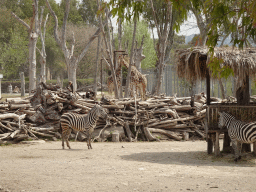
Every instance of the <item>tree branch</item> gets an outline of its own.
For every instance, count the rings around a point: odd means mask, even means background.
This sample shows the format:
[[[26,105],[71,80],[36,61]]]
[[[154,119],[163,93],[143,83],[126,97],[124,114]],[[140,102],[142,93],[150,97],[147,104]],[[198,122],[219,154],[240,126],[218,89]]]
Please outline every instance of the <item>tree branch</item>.
[[[54,34],[55,39],[57,43],[57,45],[58,43],[60,47],[61,45],[61,41],[58,34],[58,21],[57,17],[55,13],[52,9],[48,1],[49,0],[45,0],[46,2],[46,4],[48,8],[49,9],[51,14],[53,17],[55,21]]]
[[[90,46],[90,45],[96,37],[98,37],[99,34],[107,23],[108,19],[109,16],[110,18],[111,14],[110,12],[107,18],[106,17],[104,23],[103,23],[101,28],[100,26],[94,34],[93,34],[89,40],[89,41],[86,45],[84,49],[77,59],[77,63],[78,63],[82,60]]]
[[[20,23],[26,27],[28,31],[30,30],[30,26],[16,15],[15,13],[11,12],[12,16],[17,19]]]

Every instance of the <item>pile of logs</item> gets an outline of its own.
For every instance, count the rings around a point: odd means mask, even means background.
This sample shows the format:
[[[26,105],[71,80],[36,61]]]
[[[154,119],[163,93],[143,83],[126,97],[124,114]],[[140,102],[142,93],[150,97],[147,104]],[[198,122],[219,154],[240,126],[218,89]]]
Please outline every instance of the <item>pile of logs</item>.
[[[206,114],[206,99],[204,94],[195,95],[191,101],[191,97],[179,98],[162,96],[156,97],[152,97],[144,101],[135,98],[111,99],[103,96],[100,101],[95,100],[85,97],[86,93],[73,93],[65,89],[61,89],[57,86],[40,84],[35,91],[33,96],[28,97],[24,99],[18,98],[7,99],[0,104],[0,144],[7,141],[16,142],[24,140],[36,139],[41,138],[45,139],[56,140],[61,138],[61,132],[59,120],[62,114],[68,112],[72,112],[81,114],[85,114],[97,103],[103,107],[108,109],[109,113],[109,117],[107,121],[102,119],[98,121],[94,132],[93,137],[99,141],[104,141],[110,139],[117,141],[133,141],[142,140],[146,141],[165,140],[187,140],[191,138],[195,139],[199,138],[204,139],[204,118]],[[72,132],[70,139],[82,141],[86,140],[86,134],[82,132]]]

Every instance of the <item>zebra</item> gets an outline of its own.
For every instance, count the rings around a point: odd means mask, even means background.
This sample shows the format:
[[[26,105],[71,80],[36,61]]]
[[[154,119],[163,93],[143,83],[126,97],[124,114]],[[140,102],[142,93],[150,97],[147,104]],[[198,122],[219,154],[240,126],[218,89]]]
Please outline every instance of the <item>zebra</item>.
[[[106,119],[108,115],[104,108],[103,109],[100,105],[96,104],[89,112],[88,114],[80,115],[82,114],[71,113],[73,112],[66,113],[61,116],[60,123],[62,131],[62,146],[64,150],[64,141],[66,141],[67,147],[71,148],[68,140],[71,133],[72,129],[78,131],[86,131],[87,137],[87,143],[88,149],[92,149],[91,142],[91,138],[92,132],[93,132],[96,125],[97,120],[98,120],[100,116],[101,118]]]
[[[219,128],[222,128],[226,126],[228,130],[228,134],[231,140],[233,149],[234,149],[235,155],[235,162],[236,162],[241,159],[241,152],[242,144],[245,143],[252,143],[256,142],[256,122],[252,122],[248,123],[235,119],[235,117],[230,114],[226,112],[219,112],[220,117],[219,118],[219,125],[218,123]]]

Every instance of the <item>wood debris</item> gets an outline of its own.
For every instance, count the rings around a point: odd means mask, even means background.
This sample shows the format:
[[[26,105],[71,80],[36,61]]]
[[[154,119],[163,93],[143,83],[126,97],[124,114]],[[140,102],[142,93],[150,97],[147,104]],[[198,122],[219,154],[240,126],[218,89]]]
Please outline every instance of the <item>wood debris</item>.
[[[111,99],[103,96],[100,101],[96,101],[92,98],[88,98],[82,93],[73,93],[67,90],[57,87],[40,84],[35,91],[33,95],[24,99],[18,98],[9,98],[5,101],[0,103],[0,109],[2,114],[0,116],[0,144],[6,141],[17,142],[24,140],[43,138],[44,139],[54,140],[61,139],[61,130],[59,121],[63,113],[70,112],[85,114],[97,103],[106,108],[109,112],[109,117],[107,121],[100,118],[93,133],[93,138],[98,141],[110,140],[114,136],[116,141],[120,140],[123,141],[157,141],[165,139],[171,140],[204,139],[204,120],[206,113],[205,96],[201,94],[196,95],[192,102],[190,97],[177,98],[175,97],[157,96],[149,98],[145,101],[137,100],[131,98],[115,99]],[[82,132],[72,132],[70,139],[81,141],[86,140],[86,134]],[[89,97],[93,95],[89,94]]]

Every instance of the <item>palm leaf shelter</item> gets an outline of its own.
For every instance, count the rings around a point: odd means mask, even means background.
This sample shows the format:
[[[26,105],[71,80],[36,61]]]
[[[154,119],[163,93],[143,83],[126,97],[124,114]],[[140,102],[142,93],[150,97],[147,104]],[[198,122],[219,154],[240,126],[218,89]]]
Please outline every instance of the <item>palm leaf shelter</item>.
[[[249,89],[249,77],[255,77],[256,71],[256,48],[249,48],[239,49],[235,47],[215,47],[214,50],[213,56],[220,64],[220,68],[232,69],[234,73],[234,77],[236,78],[236,89],[237,105],[248,105],[250,100]],[[176,50],[175,54],[176,62],[175,66],[179,77],[183,78],[192,83],[196,80],[206,80],[206,85],[207,105],[210,105],[210,78],[216,78],[211,71],[208,66],[209,62],[212,61],[209,52],[209,48],[204,46],[205,47],[196,47]]]

